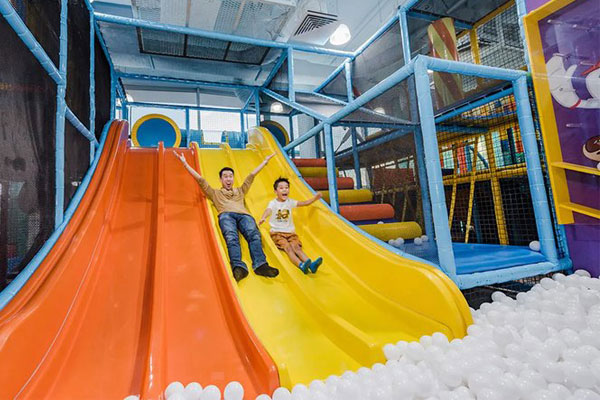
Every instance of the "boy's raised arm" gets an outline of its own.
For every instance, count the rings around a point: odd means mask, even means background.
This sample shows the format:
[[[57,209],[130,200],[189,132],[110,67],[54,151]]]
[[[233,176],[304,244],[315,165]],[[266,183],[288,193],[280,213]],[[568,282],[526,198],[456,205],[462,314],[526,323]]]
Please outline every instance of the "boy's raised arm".
[[[297,203],[297,207],[307,206],[313,203],[319,199],[322,198],[322,194],[319,192],[317,192],[315,196],[312,198],[308,200],[304,201],[298,201]]]
[[[210,197],[214,190],[202,176],[192,167],[188,164],[186,160],[184,155],[174,152],[177,158],[181,161],[183,165],[186,169],[198,182],[201,189],[206,196]]]

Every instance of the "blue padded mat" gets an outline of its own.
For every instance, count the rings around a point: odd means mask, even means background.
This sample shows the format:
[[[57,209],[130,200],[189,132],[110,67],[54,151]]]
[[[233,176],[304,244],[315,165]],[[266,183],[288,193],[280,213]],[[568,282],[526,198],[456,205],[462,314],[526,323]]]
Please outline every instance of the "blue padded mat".
[[[532,264],[547,261],[541,253],[530,250],[528,246],[513,246],[490,244],[475,244],[453,243],[453,248],[457,270],[457,274],[467,274],[507,268],[521,265]],[[433,241],[424,242],[422,245],[415,245],[412,241],[399,246],[400,249],[408,253],[425,259],[435,263],[439,264],[436,245]]]

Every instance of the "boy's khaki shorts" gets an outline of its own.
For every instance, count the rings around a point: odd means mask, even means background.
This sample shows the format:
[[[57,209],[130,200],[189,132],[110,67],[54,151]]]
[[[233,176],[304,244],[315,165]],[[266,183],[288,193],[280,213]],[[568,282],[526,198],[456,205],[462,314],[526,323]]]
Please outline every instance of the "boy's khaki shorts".
[[[284,250],[287,244],[293,245],[297,245],[302,247],[302,243],[300,241],[298,237],[295,233],[271,232],[270,235],[273,241],[276,245],[279,250]]]

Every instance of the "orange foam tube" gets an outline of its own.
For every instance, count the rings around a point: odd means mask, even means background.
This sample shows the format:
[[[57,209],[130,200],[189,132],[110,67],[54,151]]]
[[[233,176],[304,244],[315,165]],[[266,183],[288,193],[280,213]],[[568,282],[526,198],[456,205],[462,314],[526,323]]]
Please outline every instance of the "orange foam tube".
[[[340,205],[340,214],[345,218],[351,221],[377,220],[393,218],[395,213],[393,207],[389,204],[361,204],[357,205]]]
[[[328,189],[328,178],[324,177],[307,177],[303,179],[305,179],[306,183],[310,186],[315,190],[324,190]],[[354,180],[349,177],[337,177],[337,184],[338,190],[353,189],[354,187]]]
[[[326,160],[324,159],[312,158],[296,158],[292,160],[297,167],[326,167]]]

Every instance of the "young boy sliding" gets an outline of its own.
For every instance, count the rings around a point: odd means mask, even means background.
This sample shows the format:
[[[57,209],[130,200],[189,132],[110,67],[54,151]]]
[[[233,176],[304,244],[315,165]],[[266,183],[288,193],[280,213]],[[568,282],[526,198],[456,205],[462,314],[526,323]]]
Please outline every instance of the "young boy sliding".
[[[304,201],[297,201],[289,198],[289,183],[288,179],[279,177],[275,182],[273,186],[277,197],[269,203],[260,220],[259,225],[265,222],[266,218],[270,216],[270,234],[272,239],[278,248],[286,252],[290,260],[306,275],[309,270],[315,274],[322,261],[321,256],[312,262],[302,250],[302,245],[298,237],[295,232],[295,228],[292,217],[292,209],[296,207],[308,206],[322,197],[319,192],[311,199]]]
[[[278,269],[269,266],[262,248],[261,236],[255,221],[245,206],[244,198],[256,176],[274,155],[269,156],[247,176],[241,187],[233,187],[234,179],[234,170],[229,167],[222,168],[219,173],[222,188],[216,189],[212,188],[204,178],[200,175],[187,163],[184,155],[175,153],[189,173],[196,179],[203,193],[214,205],[218,212],[219,226],[226,243],[233,275],[238,282],[248,275],[248,268],[241,258],[241,250],[238,233],[238,229],[247,241],[251,256],[254,273],[266,277],[276,277],[279,273]]]

